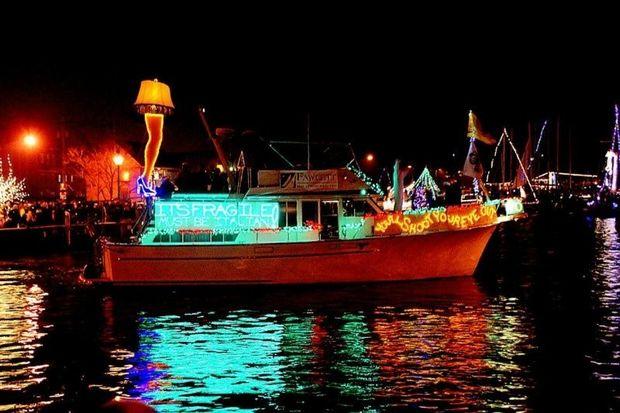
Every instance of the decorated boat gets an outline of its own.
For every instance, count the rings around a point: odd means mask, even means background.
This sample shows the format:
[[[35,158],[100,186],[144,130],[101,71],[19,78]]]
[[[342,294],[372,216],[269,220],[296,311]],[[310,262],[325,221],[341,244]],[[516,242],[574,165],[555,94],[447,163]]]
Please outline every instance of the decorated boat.
[[[589,215],[602,218],[617,217],[620,213],[620,181],[618,178],[618,174],[620,167],[620,109],[617,103],[614,107],[614,123],[610,146],[605,155],[605,167],[603,173],[603,178],[598,190],[585,200],[584,212]]]
[[[268,170],[259,172],[258,186],[242,196],[222,194],[173,194],[170,199],[154,200],[152,219],[135,243],[105,242],[102,246],[103,273],[96,281],[120,284],[277,284],[332,283],[417,280],[429,278],[472,275],[490,238],[498,224],[515,219],[518,215],[497,216],[498,203],[485,203],[396,212],[383,212],[366,184],[349,169],[305,171]]]
[[[100,269],[93,281],[120,285],[195,284],[290,284],[398,281],[472,275],[491,236],[499,224],[518,218],[522,208],[501,208],[503,214],[498,216],[499,202],[476,202],[465,205],[415,208],[410,201],[408,209],[403,207],[403,176],[396,161],[391,199],[386,199],[381,188],[362,172],[353,160],[344,168],[322,169],[291,169],[258,170],[256,185],[248,185],[247,191],[235,193],[174,194],[160,197],[150,178],[163,133],[163,117],[173,109],[167,86],[158,82],[143,82],[143,88],[157,88],[155,92],[141,89],[136,105],[144,116],[150,138],[145,153],[145,174],[138,179],[138,186],[147,199],[146,213],[136,237],[130,242],[120,243],[103,240],[100,245]],[[470,112],[470,148],[464,171],[476,181],[483,176],[475,151],[474,139],[484,140],[474,116]],[[212,134],[202,110],[201,119],[223,165],[230,165],[222,149]],[[417,182],[418,187],[429,180],[430,175],[427,170]],[[227,179],[229,191],[235,186],[230,172]]]

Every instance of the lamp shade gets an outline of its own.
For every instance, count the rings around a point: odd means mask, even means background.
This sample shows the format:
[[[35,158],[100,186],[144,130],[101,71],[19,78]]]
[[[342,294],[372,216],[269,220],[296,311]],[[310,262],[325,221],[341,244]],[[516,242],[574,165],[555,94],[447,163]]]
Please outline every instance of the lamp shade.
[[[155,79],[156,80],[143,80],[141,83],[138,95],[134,104],[137,109],[140,114],[148,113],[152,113],[171,114],[174,107],[169,86]]]

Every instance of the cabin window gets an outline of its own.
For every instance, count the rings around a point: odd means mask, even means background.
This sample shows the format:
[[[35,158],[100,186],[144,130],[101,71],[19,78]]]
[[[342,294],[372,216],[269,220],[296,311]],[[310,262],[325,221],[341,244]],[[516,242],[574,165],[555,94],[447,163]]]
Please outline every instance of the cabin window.
[[[288,201],[286,202],[279,202],[280,211],[279,218],[279,227],[288,227],[297,226],[297,205],[296,201]]]
[[[307,226],[310,221],[315,224],[319,224],[319,214],[318,201],[302,201],[302,224]]]
[[[291,202],[287,202],[287,223],[286,221],[287,226],[297,226],[297,202],[295,201],[289,201]]]
[[[338,238],[339,233],[338,224],[338,200],[331,200],[327,201],[321,201],[321,212],[320,210],[322,230],[321,234],[323,238],[328,239]]]
[[[329,200],[331,201],[321,201],[321,216],[322,218],[326,216],[338,216],[338,201],[334,200]]]
[[[239,234],[217,234],[199,233],[201,232],[181,234],[178,231],[171,234],[159,234],[154,237],[153,243],[215,243],[234,242]]]
[[[374,214],[374,210],[370,204],[365,200],[343,199],[343,216],[363,216],[367,214]]]

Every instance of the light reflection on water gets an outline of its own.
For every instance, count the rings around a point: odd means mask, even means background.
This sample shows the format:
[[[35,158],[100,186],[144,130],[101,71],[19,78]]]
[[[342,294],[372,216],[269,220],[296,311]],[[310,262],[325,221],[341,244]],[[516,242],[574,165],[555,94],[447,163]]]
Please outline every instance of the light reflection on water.
[[[0,271],[0,394],[16,394],[29,387],[40,383],[45,380],[45,371],[48,366],[37,362],[35,358],[35,351],[42,346],[41,339],[45,335],[46,325],[40,325],[39,318],[44,309],[44,299],[47,294],[36,284],[29,283],[28,279],[32,278],[32,274],[28,272],[12,270]],[[12,410],[15,406],[11,403],[4,406],[0,405],[0,410]]]
[[[583,247],[583,258],[592,262],[585,275],[571,265],[561,268],[562,278],[546,272],[556,260],[571,261],[561,247],[541,250],[536,240],[518,250],[518,258],[506,256],[503,233],[495,241],[503,251],[494,260],[523,263],[509,267],[514,273],[483,273],[476,277],[418,283],[339,287],[168,290],[86,291],[70,287],[56,288],[54,275],[26,269],[0,271],[0,411],[89,411],[95,401],[118,394],[141,399],[161,411],[323,411],[327,410],[372,411],[395,409],[501,411],[549,410],[557,401],[541,401],[550,391],[549,382],[575,381],[577,387],[585,383],[597,392],[588,411],[609,410],[608,399],[619,398],[620,356],[620,240],[615,220],[596,221],[591,229],[597,246],[590,252]],[[571,295],[591,297],[591,315],[571,323],[568,330],[553,330],[558,311]],[[589,291],[563,291],[563,284],[572,279],[590,278]],[[557,371],[557,364],[547,362],[559,348],[567,351],[558,356],[568,369]],[[580,371],[580,359],[587,367]]]
[[[209,314],[208,310],[156,315],[162,309],[140,311],[137,325],[138,344],[133,357],[112,355],[111,363],[118,366],[109,373],[129,381],[124,394],[142,399],[162,411],[178,411],[182,409],[223,409],[242,405],[249,409],[302,408],[301,402],[326,406],[330,400],[341,408],[360,409],[415,406],[426,409],[442,410],[463,407],[494,410],[503,408],[524,409],[528,389],[527,369],[518,362],[530,346],[529,326],[517,301],[505,298],[484,299],[471,279],[442,281],[437,296],[419,297],[423,302],[415,306],[417,287],[410,285],[404,288],[415,297],[403,307],[379,305],[355,311],[346,307],[342,310],[262,311],[258,309],[231,309],[222,314]],[[453,289],[449,300],[442,293],[447,289]],[[384,286],[378,293],[389,296]]]
[[[600,380],[611,382],[615,397],[620,399],[620,336],[619,332],[620,326],[620,237],[616,221],[612,219],[597,220],[596,225],[597,239],[600,245],[597,250],[596,263],[593,273],[593,287],[598,306],[599,316],[595,325],[595,337],[597,341],[596,351],[589,355],[589,359],[592,364],[595,376]]]
[[[205,320],[202,314],[181,317],[177,316],[141,317],[139,324],[140,345],[134,358],[130,360],[134,367],[127,374],[134,387],[129,391],[130,395],[137,396],[164,411],[178,411],[180,406],[212,406],[221,395],[248,394],[269,395],[281,392],[284,385],[282,374],[283,357],[279,351],[285,328],[276,322],[274,316],[251,315],[243,311],[234,311],[222,320]]]

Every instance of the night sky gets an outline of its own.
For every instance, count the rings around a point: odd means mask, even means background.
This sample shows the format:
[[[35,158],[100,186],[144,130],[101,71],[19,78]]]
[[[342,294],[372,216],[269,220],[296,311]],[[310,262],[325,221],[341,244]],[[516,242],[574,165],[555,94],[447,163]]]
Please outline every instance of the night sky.
[[[619,71],[614,58],[618,49],[605,34],[579,33],[568,20],[563,28],[549,27],[549,22],[503,21],[470,30],[466,23],[451,27],[452,21],[420,26],[422,18],[388,10],[375,16],[370,9],[364,15],[317,13],[264,20],[258,17],[239,20],[228,12],[225,19],[196,12],[198,17],[187,20],[175,13],[175,24],[163,29],[165,35],[145,34],[148,21],[132,26],[109,21],[105,30],[90,28],[88,22],[73,23],[40,33],[26,44],[14,44],[5,51],[0,70],[0,127],[5,143],[25,129],[37,129],[52,136],[60,117],[85,130],[107,129],[121,140],[144,141],[143,123],[132,107],[140,80],[156,77],[170,85],[177,110],[166,122],[165,152],[210,151],[196,113],[197,105],[206,104],[212,125],[254,130],[270,139],[305,139],[306,113],[310,112],[312,140],[351,141],[360,154],[372,149],[380,163],[391,164],[395,156],[417,165],[460,167],[467,145],[465,134],[468,109],[476,111],[484,128],[498,137],[502,126],[514,129],[516,146],[522,148],[529,120],[536,135],[545,118],[554,123],[546,138],[555,138],[555,121],[561,117],[562,169],[567,169],[569,134],[573,142],[574,171],[598,173],[602,166],[602,154],[612,129],[612,104],[620,99]]]

